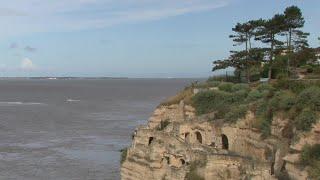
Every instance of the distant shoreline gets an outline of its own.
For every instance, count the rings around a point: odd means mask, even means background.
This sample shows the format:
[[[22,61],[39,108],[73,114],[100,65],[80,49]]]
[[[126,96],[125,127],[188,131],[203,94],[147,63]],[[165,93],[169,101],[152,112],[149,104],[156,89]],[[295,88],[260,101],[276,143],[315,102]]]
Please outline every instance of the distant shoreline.
[[[129,78],[131,77],[0,77],[0,80],[11,80],[9,79],[16,80],[109,80],[107,79],[111,80],[132,79],[193,79],[198,80],[203,79],[207,79],[207,77],[169,77],[148,77],[143,78],[135,77]]]

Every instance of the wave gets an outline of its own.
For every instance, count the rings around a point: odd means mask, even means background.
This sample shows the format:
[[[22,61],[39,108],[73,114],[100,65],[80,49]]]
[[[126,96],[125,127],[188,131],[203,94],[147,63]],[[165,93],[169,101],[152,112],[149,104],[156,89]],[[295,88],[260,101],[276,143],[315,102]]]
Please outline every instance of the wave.
[[[71,99],[67,99],[66,102],[79,102],[80,100]]]
[[[5,106],[20,105],[46,105],[45,103],[33,102],[19,102],[21,101],[13,102],[6,102],[2,101],[2,103],[0,100],[0,106]]]

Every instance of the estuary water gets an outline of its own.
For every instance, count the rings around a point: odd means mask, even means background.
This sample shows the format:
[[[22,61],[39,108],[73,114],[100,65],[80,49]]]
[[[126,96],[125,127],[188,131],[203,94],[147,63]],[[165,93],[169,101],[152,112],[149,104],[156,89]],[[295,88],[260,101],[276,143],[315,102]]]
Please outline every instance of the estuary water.
[[[163,100],[172,95],[194,80],[188,79],[114,79],[92,80],[14,80],[0,80],[0,180],[101,180],[109,180],[120,179],[119,170],[120,149],[131,144],[131,135],[136,126],[146,123],[148,118],[152,113],[155,107]]]

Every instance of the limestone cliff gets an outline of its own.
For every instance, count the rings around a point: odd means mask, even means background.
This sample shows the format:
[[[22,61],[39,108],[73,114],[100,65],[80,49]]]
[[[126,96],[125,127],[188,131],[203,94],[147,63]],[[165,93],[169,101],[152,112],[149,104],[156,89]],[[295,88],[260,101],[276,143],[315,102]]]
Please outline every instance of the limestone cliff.
[[[272,121],[271,134],[268,138],[263,138],[261,133],[257,129],[253,128],[252,123],[256,118],[254,114],[249,111],[246,116],[235,123],[227,123],[224,121],[209,121],[216,115],[213,113],[200,116],[196,116],[194,108],[182,101],[178,104],[159,106],[149,120],[148,125],[138,127],[133,134],[133,142],[126,152],[126,157],[121,167],[121,179],[126,180],[161,180],[165,179],[170,180],[199,179],[213,180],[218,179],[247,179],[266,180],[279,179],[283,173],[287,174],[289,179],[307,179],[307,171],[299,166],[298,158],[302,147],[305,143],[314,144],[320,144],[320,123],[316,124],[311,132],[301,135],[300,139],[294,145],[288,138],[287,132],[288,120],[279,116],[274,117]]]

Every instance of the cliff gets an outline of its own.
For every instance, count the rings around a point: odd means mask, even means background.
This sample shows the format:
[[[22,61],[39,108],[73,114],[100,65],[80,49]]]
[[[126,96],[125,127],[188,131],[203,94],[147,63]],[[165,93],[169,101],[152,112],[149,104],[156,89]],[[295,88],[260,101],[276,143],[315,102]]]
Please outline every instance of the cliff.
[[[290,119],[286,118],[283,114],[278,113],[272,117],[270,127],[270,134],[267,136],[258,128],[254,125],[258,118],[256,114],[251,110],[247,110],[244,116],[234,121],[229,121],[217,118],[217,111],[206,113],[199,115],[196,108],[189,103],[184,103],[189,99],[184,97],[177,101],[173,101],[178,103],[169,103],[160,105],[154,112],[147,125],[138,127],[133,134],[132,145],[124,152],[123,161],[121,167],[121,179],[126,180],[139,180],[143,179],[158,180],[165,180],[204,179],[208,180],[215,179],[251,179],[255,180],[290,179],[307,179],[309,166],[302,166],[300,162],[300,155],[305,144],[320,144],[320,123],[313,124],[310,131],[301,133],[295,132],[294,137],[290,135],[291,129]],[[211,91],[212,89],[200,88],[192,88],[193,96],[203,91]]]

